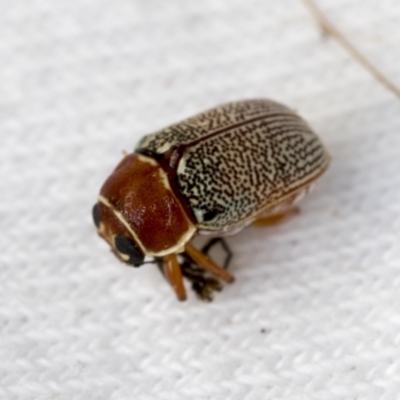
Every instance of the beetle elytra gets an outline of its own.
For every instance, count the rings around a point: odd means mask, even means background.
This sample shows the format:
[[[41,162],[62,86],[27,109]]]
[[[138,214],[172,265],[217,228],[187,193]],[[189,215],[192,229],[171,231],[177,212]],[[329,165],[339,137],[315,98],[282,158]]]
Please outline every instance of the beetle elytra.
[[[321,142],[304,120],[286,106],[270,100],[245,100],[226,104],[201,113],[143,138],[132,153],[125,156],[102,186],[98,200],[93,209],[93,216],[99,235],[107,241],[118,258],[130,265],[139,266],[151,258],[159,266],[181,301],[187,298],[182,276],[190,278],[200,297],[210,300],[212,291],[220,288],[219,282],[214,278],[205,276],[198,267],[210,274],[227,282],[235,280],[231,274],[190,243],[195,235],[210,235],[214,237],[221,237],[238,232],[251,223],[268,224],[293,209],[293,204],[311,189],[314,182],[322,175],[329,165],[329,157]]]

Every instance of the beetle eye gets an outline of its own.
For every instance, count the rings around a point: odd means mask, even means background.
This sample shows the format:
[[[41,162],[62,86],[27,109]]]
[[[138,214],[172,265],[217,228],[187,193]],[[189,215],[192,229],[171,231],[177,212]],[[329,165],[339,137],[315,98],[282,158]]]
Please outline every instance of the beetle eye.
[[[127,262],[131,264],[136,267],[138,267],[143,263],[144,259],[144,255],[138,247],[132,240],[125,236],[117,235],[115,238],[115,246],[118,251],[129,256],[129,260]]]
[[[100,226],[100,216],[98,204],[96,203],[93,207],[92,211],[92,215],[94,223],[98,229]]]

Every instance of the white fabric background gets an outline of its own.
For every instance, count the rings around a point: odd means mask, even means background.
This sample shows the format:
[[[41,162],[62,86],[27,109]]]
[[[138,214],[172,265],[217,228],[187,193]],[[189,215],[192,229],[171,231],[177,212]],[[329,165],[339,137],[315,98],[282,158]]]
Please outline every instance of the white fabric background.
[[[5,1],[1,1],[0,34],[0,398],[7,400],[210,399],[214,400],[305,399],[400,399],[400,103],[330,39],[324,38],[300,2],[285,0],[204,0],[200,2],[180,0]],[[121,157],[121,150],[130,150],[141,136],[222,102],[252,97],[270,97],[299,110],[319,133],[333,157],[332,167],[313,193],[302,203],[302,213],[282,226],[268,229],[251,228],[228,240],[235,253],[231,269],[238,279],[210,304],[199,303],[191,292],[189,301],[180,304],[153,265],[131,270],[118,262],[95,233],[90,214],[101,184]],[[396,0],[322,0],[317,3],[370,59],[400,86],[400,2]]]

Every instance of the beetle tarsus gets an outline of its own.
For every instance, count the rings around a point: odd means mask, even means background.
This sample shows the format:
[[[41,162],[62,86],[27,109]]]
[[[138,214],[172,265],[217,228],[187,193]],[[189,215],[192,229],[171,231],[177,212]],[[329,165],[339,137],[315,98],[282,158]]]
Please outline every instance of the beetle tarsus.
[[[192,289],[196,294],[198,298],[204,301],[209,302],[213,300],[213,292],[222,290],[222,284],[216,279],[207,275],[206,271],[205,271],[193,263],[193,261],[185,254],[185,259],[181,265],[182,271],[182,275],[190,281]]]
[[[218,292],[222,291],[223,286],[220,281],[210,275],[200,267],[196,265],[194,261],[185,253],[182,253],[183,260],[180,264],[182,275],[185,278],[191,283],[191,288],[199,299],[206,302],[212,302],[214,292],[218,291]],[[168,281],[165,271],[163,258],[155,258],[154,261],[164,278]]]

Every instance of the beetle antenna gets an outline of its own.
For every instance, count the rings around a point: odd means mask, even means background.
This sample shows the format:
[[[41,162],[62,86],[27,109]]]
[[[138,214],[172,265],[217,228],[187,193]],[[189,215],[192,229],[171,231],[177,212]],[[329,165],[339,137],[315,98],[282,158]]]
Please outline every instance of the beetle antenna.
[[[334,37],[364,68],[368,71],[383,85],[397,97],[400,99],[400,88],[398,87],[392,82],[354,46],[322,12],[315,4],[314,0],[300,0],[318,22],[322,28],[323,32]]]

